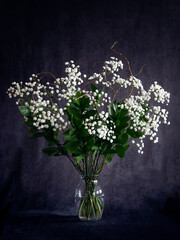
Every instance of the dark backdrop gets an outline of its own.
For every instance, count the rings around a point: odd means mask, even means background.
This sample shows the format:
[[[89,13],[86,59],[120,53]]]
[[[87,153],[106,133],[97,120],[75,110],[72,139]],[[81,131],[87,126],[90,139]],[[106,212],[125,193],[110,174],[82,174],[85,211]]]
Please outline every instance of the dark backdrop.
[[[133,1],[129,0],[95,1],[59,1],[37,1],[34,5],[33,1],[1,1],[1,28],[1,55],[2,59],[0,67],[1,90],[0,101],[1,106],[0,159],[0,196],[1,210],[8,209],[9,211],[30,210],[54,211],[64,214],[74,214],[74,190],[80,178],[73,167],[65,157],[57,158],[49,158],[40,151],[47,143],[41,139],[29,141],[26,127],[21,124],[22,117],[17,108],[14,101],[9,99],[6,92],[12,81],[26,81],[31,74],[43,71],[49,71],[60,77],[65,75],[64,70],[64,62],[72,59],[81,66],[81,71],[90,74],[97,70],[93,63],[106,60],[111,56],[116,56],[109,48],[118,39],[117,50],[123,53],[129,60],[134,72],[138,72],[142,64],[147,64],[140,76],[147,88],[156,80],[171,94],[171,102],[169,107],[171,126],[163,125],[159,131],[159,144],[153,144],[147,140],[143,156],[139,155],[135,147],[131,147],[127,152],[125,159],[114,158],[110,165],[105,166],[99,180],[106,196],[106,211],[119,208],[126,209],[147,209],[154,208],[163,209],[172,204],[171,210],[177,213],[179,209],[180,179],[179,136],[180,109],[179,104],[180,75],[179,66],[179,12],[180,6],[179,1],[168,0],[154,1]]]

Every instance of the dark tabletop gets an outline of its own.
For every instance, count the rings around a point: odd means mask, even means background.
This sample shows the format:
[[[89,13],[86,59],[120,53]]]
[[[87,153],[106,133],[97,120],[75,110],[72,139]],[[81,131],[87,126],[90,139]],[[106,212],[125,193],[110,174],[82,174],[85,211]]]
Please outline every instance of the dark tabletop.
[[[177,219],[164,213],[156,211],[143,211],[145,210],[131,211],[113,210],[113,212],[105,212],[101,221],[91,222],[83,222],[79,220],[77,216],[69,215],[68,216],[50,213],[42,214],[42,212],[8,214],[5,219],[3,230],[0,240],[49,240],[72,239],[104,239],[141,240],[159,240],[163,239],[180,240],[180,224],[179,219]]]

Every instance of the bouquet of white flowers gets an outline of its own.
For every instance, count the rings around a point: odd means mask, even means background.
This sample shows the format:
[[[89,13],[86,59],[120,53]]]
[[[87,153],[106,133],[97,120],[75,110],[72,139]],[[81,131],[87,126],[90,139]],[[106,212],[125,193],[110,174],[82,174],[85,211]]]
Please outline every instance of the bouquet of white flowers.
[[[82,219],[101,219],[104,206],[103,195],[97,195],[96,186],[96,181],[105,163],[109,164],[116,153],[120,158],[124,158],[125,154],[131,143],[136,145],[139,153],[143,154],[144,142],[144,138],[147,137],[157,143],[158,141],[157,131],[161,123],[170,124],[167,119],[168,115],[168,111],[162,107],[162,103],[168,105],[170,98],[170,93],[166,92],[156,81],[151,85],[149,90],[145,90],[141,80],[137,78],[137,75],[133,75],[129,62],[126,57],[114,50],[114,43],[112,50],[124,57],[128,65],[130,73],[129,77],[125,79],[120,76],[123,69],[123,62],[115,57],[111,57],[109,61],[105,61],[101,73],[95,73],[89,77],[80,73],[80,66],[75,65],[74,61],[66,62],[65,67],[66,77],[58,78],[51,73],[47,72],[32,75],[27,82],[13,83],[8,92],[10,98],[15,97],[20,111],[24,117],[24,124],[30,127],[28,132],[32,138],[43,137],[48,141],[48,147],[42,151],[50,156],[58,156],[65,155],[70,160],[85,182],[85,188],[78,205],[79,217]],[[130,88],[128,95],[123,100],[119,101],[118,93],[121,88]],[[53,81],[49,80],[43,83],[47,76]],[[158,104],[153,106],[153,101]]]

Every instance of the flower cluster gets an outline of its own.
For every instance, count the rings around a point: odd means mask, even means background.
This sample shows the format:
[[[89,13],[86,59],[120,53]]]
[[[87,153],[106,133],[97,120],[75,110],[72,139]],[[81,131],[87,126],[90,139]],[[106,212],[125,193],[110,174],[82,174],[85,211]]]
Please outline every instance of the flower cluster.
[[[123,64],[121,60],[118,60],[118,58],[113,57],[112,56],[110,61],[105,61],[105,66],[103,66],[103,69],[106,71],[108,71],[112,73],[117,72],[121,69],[122,71],[123,67]]]
[[[80,85],[84,82],[83,78],[87,78],[86,77],[86,75],[82,76],[84,77],[82,78],[81,74],[82,75],[79,68],[80,68],[79,64],[78,66],[75,65],[73,60],[69,61],[71,62],[67,62],[65,63],[66,67],[65,72],[66,72],[68,76],[64,78],[61,78],[61,82],[62,82],[64,88],[62,89],[62,93],[63,93],[62,97],[68,100],[73,96],[75,95],[76,91],[80,90],[80,88],[76,87]]]
[[[143,150],[144,144],[143,139],[148,135],[150,140],[153,140],[155,144],[159,141],[157,135],[158,129],[161,123],[168,124],[168,126],[171,122],[167,121],[168,115],[168,111],[160,106],[151,106],[148,102],[153,100],[163,104],[166,103],[167,106],[170,100],[170,93],[166,92],[160,85],[155,82],[151,86],[149,90],[147,91],[144,90],[141,80],[138,79],[134,77],[130,78],[134,81],[134,87],[139,90],[138,93],[140,94],[135,96],[131,94],[131,97],[126,99],[124,103],[119,106],[122,108],[126,108],[128,111],[128,113],[131,118],[132,123],[130,129],[133,129],[135,131],[140,131],[144,134],[140,138],[140,143],[136,143],[136,145],[138,148],[138,152],[142,154],[143,153],[142,148]],[[132,139],[132,143],[136,142]]]
[[[169,93],[166,91],[155,81],[154,84],[152,84],[149,90],[149,95],[150,93],[153,97],[155,102],[156,100],[158,103],[162,103],[162,104],[166,103],[166,105],[168,105],[170,101],[170,93]]]
[[[115,84],[116,82],[119,83],[120,79],[121,79],[119,75],[115,73],[117,73],[121,68],[121,70],[123,69],[123,65],[122,61],[117,59],[118,58],[112,57],[111,57],[110,61],[105,61],[105,63],[103,67],[103,72],[101,73],[95,73],[87,79],[91,81],[94,80],[96,84],[102,84],[102,86],[104,86],[108,88]],[[112,75],[112,79],[110,80],[107,79],[110,74]]]
[[[161,123],[170,124],[168,120],[168,111],[161,106],[163,104],[168,105],[170,100],[170,93],[166,92],[156,81],[151,85],[148,91],[145,90],[141,80],[133,76],[126,79],[122,78],[119,72],[123,69],[123,62],[112,56],[109,61],[105,61],[104,64],[102,73],[95,73],[88,78],[85,74],[81,74],[79,65],[76,66],[73,60],[65,63],[65,69],[66,77],[56,78],[51,72],[49,75],[53,81],[41,82],[48,73],[33,74],[26,83],[21,82],[19,83],[13,82],[11,87],[8,90],[9,97],[17,98],[17,105],[23,105],[29,108],[33,122],[33,126],[40,130],[47,129],[51,126],[54,131],[63,131],[68,128],[70,123],[64,111],[72,104],[72,99],[74,99],[77,92],[81,93],[87,98],[89,98],[90,109],[96,111],[96,114],[87,118],[83,121],[84,128],[88,131],[89,135],[94,136],[100,139],[108,141],[113,144],[116,138],[115,130],[117,126],[110,117],[109,113],[106,111],[102,111],[102,109],[107,109],[116,96],[118,100],[117,92],[121,88],[133,87],[137,90],[134,96],[133,92],[122,102],[117,106],[121,109],[126,109],[130,118],[127,128],[133,131],[144,133],[139,139],[139,142],[132,139],[132,143],[136,143],[139,153],[143,153],[144,143],[143,139],[147,136],[156,143],[158,142],[157,132]],[[97,85],[91,86],[91,90],[86,90],[84,86],[88,86],[93,83]],[[155,105],[149,104],[153,101],[160,105]],[[24,116],[26,122],[28,120],[27,116]],[[84,113],[89,110],[86,108]],[[109,88],[108,92],[104,91]]]
[[[90,135],[94,135],[101,139],[109,141],[112,143],[113,143],[113,140],[117,138],[116,137],[114,133],[113,128],[115,128],[115,127],[112,120],[109,120],[109,116],[108,112],[103,111],[96,117],[91,116],[90,118],[85,119],[84,124],[86,130],[87,128],[87,130]]]

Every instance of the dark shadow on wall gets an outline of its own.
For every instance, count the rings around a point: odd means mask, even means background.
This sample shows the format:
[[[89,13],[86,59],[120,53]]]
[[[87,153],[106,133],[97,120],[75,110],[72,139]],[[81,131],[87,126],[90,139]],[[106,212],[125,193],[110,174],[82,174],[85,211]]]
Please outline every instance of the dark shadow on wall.
[[[173,195],[168,197],[166,200],[164,205],[160,211],[165,214],[175,219],[180,223],[180,194],[178,192],[174,192],[174,194]]]
[[[0,234],[3,230],[3,226],[5,219],[6,216],[11,208],[16,208],[20,205],[22,208],[25,200],[22,195],[21,186],[21,179],[22,155],[22,149],[20,148],[18,148],[14,158],[13,166],[11,166],[11,170],[12,169],[7,180],[1,188],[0,193]]]
[[[147,209],[148,207],[163,215],[173,219],[180,223],[180,193],[176,190],[166,196],[163,194],[158,194],[160,195],[156,198],[146,198],[144,201],[144,205],[145,205]],[[176,189],[179,189],[180,187],[176,187]]]

